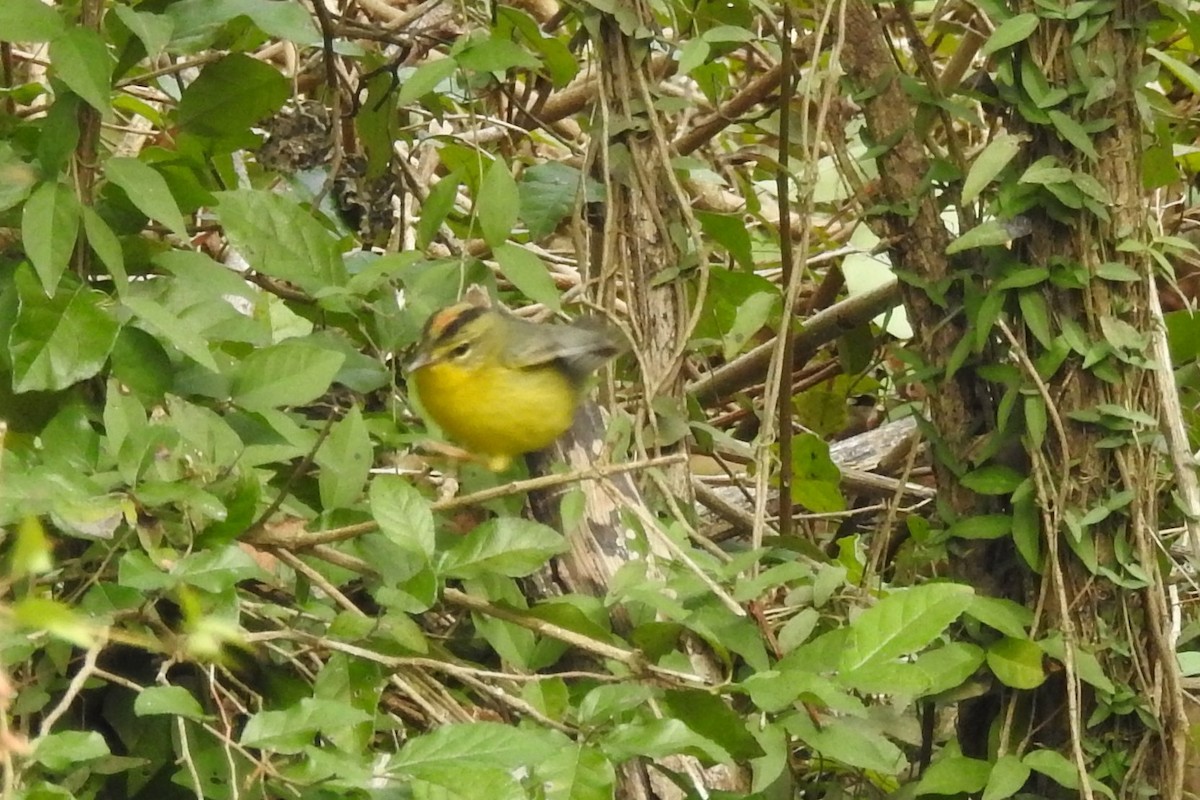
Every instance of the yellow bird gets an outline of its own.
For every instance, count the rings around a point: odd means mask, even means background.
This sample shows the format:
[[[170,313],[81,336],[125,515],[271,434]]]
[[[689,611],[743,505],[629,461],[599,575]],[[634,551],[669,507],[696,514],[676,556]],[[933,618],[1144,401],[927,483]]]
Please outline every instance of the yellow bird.
[[[532,323],[490,306],[485,296],[468,294],[469,300],[437,310],[425,325],[418,351],[408,366],[428,415],[454,440],[483,459],[492,470],[505,470],[514,456],[546,448],[572,425],[576,409],[583,399],[586,377],[623,349],[620,339],[606,324],[584,318],[565,325]]]

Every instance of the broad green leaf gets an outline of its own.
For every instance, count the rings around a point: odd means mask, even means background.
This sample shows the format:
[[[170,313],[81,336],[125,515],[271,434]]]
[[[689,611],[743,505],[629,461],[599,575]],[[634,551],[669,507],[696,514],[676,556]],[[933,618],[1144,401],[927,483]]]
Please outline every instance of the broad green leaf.
[[[309,341],[292,339],[251,353],[235,368],[231,390],[232,398],[238,405],[250,410],[300,406],[315,400],[328,390],[344,360],[343,354],[315,345]]]
[[[26,597],[12,605],[12,617],[18,625],[26,629],[44,632],[71,645],[85,649],[94,646],[98,625],[67,605],[56,600],[42,597]]]
[[[989,55],[998,50],[1012,46],[1027,39],[1036,30],[1038,23],[1038,16],[1033,13],[1022,13],[1008,19],[997,26],[981,49],[981,55]]]
[[[962,642],[953,642],[941,647],[922,653],[915,662],[915,666],[926,678],[925,694],[937,694],[961,686],[984,663],[985,653],[981,648],[973,644]]]
[[[977,595],[972,601],[966,612],[970,616],[1011,638],[1028,638],[1028,627],[1034,622],[1032,612],[1026,607],[1011,600]]]
[[[0,5],[0,41],[13,42],[44,42],[55,38],[65,30],[64,22],[56,10],[40,0],[4,0]]]
[[[488,574],[496,574],[512,577],[520,577],[531,573],[548,562],[554,555],[564,552],[567,546],[563,536],[545,525],[514,517],[499,517],[481,524],[443,553],[437,572],[448,577],[471,578]]]
[[[963,183],[961,202],[965,204],[973,202],[984,188],[989,185],[1020,151],[1021,147],[1028,137],[1009,134],[1000,134],[990,142],[973,162]]]
[[[554,750],[536,771],[538,784],[547,800],[611,800],[614,796],[616,777],[614,765],[597,749],[586,744],[572,744]]]
[[[905,768],[906,762],[902,751],[881,734],[877,723],[854,718],[830,716],[823,717],[819,727],[806,710],[793,713],[785,723],[787,730],[825,758],[830,758],[856,768],[875,771],[887,775],[897,775]]]
[[[507,242],[502,242],[494,248],[493,253],[502,272],[525,296],[556,311],[562,308],[557,288],[545,263],[536,255],[523,247]]]
[[[8,337],[8,346],[12,364],[12,389],[18,393],[39,390],[53,391],[67,388],[98,373],[107,359],[120,328],[114,316],[111,300],[103,293],[85,286],[64,287],[52,298],[46,297],[27,268],[19,268],[15,274],[19,299],[17,317]]]
[[[474,209],[483,238],[488,245],[494,249],[507,241],[517,220],[520,207],[519,192],[508,165],[502,158],[495,158],[484,175],[474,205]]]
[[[6,211],[24,201],[30,194],[37,182],[38,173],[29,163],[17,157],[5,143],[0,142],[0,211]]]
[[[417,243],[419,248],[425,248],[437,237],[440,227],[453,208],[460,183],[457,173],[442,178],[433,186],[422,206],[420,219],[417,224]]]
[[[370,512],[383,533],[391,540],[405,549],[420,552],[428,557],[433,555],[435,546],[434,533],[434,522],[429,501],[409,482],[395,475],[379,475],[372,480],[369,491]]]
[[[1154,47],[1146,49],[1146,53],[1160,62],[1195,95],[1200,95],[1200,73],[1186,63]]]
[[[1090,135],[1076,119],[1060,111],[1052,110],[1047,112],[1052,123],[1057,131],[1064,139],[1078,150],[1094,160],[1098,159],[1099,155],[1095,148]]]
[[[1023,757],[1023,763],[1031,769],[1049,777],[1064,787],[1071,789],[1079,789],[1079,776],[1076,766],[1061,754],[1055,751],[1042,749],[1029,752]]]
[[[1006,755],[997,759],[992,768],[982,795],[982,800],[1003,800],[1012,796],[1022,789],[1028,779],[1031,770],[1014,755]]]
[[[999,246],[1007,244],[1012,238],[1008,225],[1000,220],[992,220],[973,227],[953,241],[946,247],[946,255],[952,255],[970,249],[993,246]]]
[[[179,560],[172,569],[172,575],[186,583],[211,593],[218,593],[226,590],[243,580],[265,577],[263,571],[257,564],[249,553],[237,545],[232,543],[223,547],[201,550],[186,556]]]
[[[733,214],[722,214],[697,211],[696,216],[705,235],[709,237],[722,246],[745,271],[755,269],[752,243],[749,231],[741,215]],[[778,294],[777,286],[774,293]]]
[[[480,72],[504,73],[513,68],[537,69],[542,65],[539,60],[511,39],[493,36],[486,38],[478,38],[472,41],[455,55],[458,62],[464,69]]]
[[[200,330],[192,323],[173,314],[159,303],[149,297],[128,293],[122,297],[122,304],[164,341],[176,348],[180,352],[202,366],[215,373],[219,371],[216,363]]]
[[[972,539],[993,539],[1007,536],[1011,530],[1012,518],[1006,514],[992,514],[963,517],[952,524],[947,530],[947,535],[957,538]]]
[[[396,106],[404,107],[432,92],[444,81],[454,74],[458,67],[457,61],[453,58],[445,58],[428,61],[416,68],[403,82],[396,98]]]
[[[240,53],[234,53],[203,67],[200,74],[182,93],[177,112],[179,126],[200,136],[219,139],[241,134],[256,123],[279,110],[290,95],[291,89],[287,79],[274,67]]]
[[[943,633],[971,603],[974,593],[970,587],[951,583],[935,583],[922,585],[892,593],[864,612],[851,623],[849,636],[841,656],[841,670],[845,672],[880,662],[888,662],[922,649]]]
[[[180,686],[151,686],[138,693],[133,706],[134,712],[138,717],[161,715],[179,716],[186,719],[199,720],[205,718],[204,711],[194,696],[186,689]]]
[[[153,58],[161,53],[170,41],[174,26],[174,22],[169,16],[136,10],[129,6],[118,4],[113,7],[114,13],[137,38],[142,41],[148,56]]]
[[[960,756],[953,756],[935,761],[923,774],[915,789],[915,795],[965,795],[981,791],[987,783],[991,766],[988,761]]]
[[[239,16],[247,17],[266,34],[303,45],[320,45],[321,38],[310,16],[301,5],[290,3],[282,3],[275,0],[181,0],[167,6],[166,15],[173,21],[177,37],[196,37],[207,31],[213,32],[222,25]]]
[[[53,771],[63,771],[79,767],[81,763],[108,756],[110,751],[104,737],[96,731],[73,731],[69,730],[50,734],[38,742],[37,747],[32,756],[33,760]]]
[[[105,42],[96,31],[80,26],[74,26],[51,41],[49,48],[51,61],[59,77],[71,90],[103,115],[111,114],[111,86],[114,63]]]
[[[711,53],[711,45],[702,38],[688,38],[680,49],[678,65],[679,74],[686,75],[696,68],[704,64],[708,59]]]
[[[331,234],[299,206],[287,198],[271,192],[252,190],[237,190],[219,193],[217,213],[231,241],[253,268],[273,277],[289,281],[315,296],[330,288],[342,286],[346,280],[346,271],[337,242]]]
[[[1012,493],[1025,480],[1025,476],[1010,467],[1002,465],[988,465],[968,473],[961,478],[962,485],[977,493],[987,495],[1002,495]]]
[[[105,175],[112,182],[123,189],[132,204],[148,217],[161,223],[178,236],[187,237],[187,228],[178,206],[165,180],[158,171],[136,158],[114,157],[106,162]]]
[[[757,741],[750,733],[743,718],[732,709],[722,698],[706,691],[677,689],[664,692],[662,701],[670,716],[682,722],[698,734],[719,745],[740,762],[761,756],[763,752]]]
[[[539,764],[555,750],[570,746],[570,741],[563,735],[550,731],[512,726],[494,722],[476,722],[444,725],[426,734],[410,739],[388,762],[388,773],[394,776],[421,776],[446,770],[461,770],[463,764],[502,769],[526,769]]]
[[[1044,654],[1040,647],[1027,639],[1004,637],[988,647],[986,659],[989,667],[1002,684],[1019,689],[1032,689],[1042,684],[1046,677],[1042,663]]]
[[[44,183],[35,190],[24,205],[22,216],[22,239],[26,253],[40,278],[45,294],[53,296],[68,265],[76,243],[80,221],[80,206],[74,193],[66,186],[56,183]]]
[[[334,730],[373,719],[372,715],[355,707],[348,702],[314,698],[305,698],[285,710],[262,711],[251,716],[243,729],[240,740],[244,746],[266,749],[282,753],[298,753],[311,743],[316,735],[326,730]]]
[[[101,216],[91,206],[81,206],[83,226],[88,245],[108,270],[113,279],[117,292],[122,293],[128,281],[128,276],[125,269],[123,251],[119,240]]]
[[[696,733],[678,719],[666,718],[618,725],[600,739],[599,744],[607,755],[618,763],[636,757],[660,758],[681,754],[693,755],[712,762],[732,764],[732,756],[716,743]]]
[[[552,161],[531,166],[522,173],[519,188],[521,218],[525,223],[531,240],[536,241],[554,232],[565,217],[573,212],[577,202],[580,185],[580,173],[578,169],[560,162]]]
[[[10,574],[15,578],[23,578],[27,576],[45,574],[53,568],[53,555],[50,543],[40,519],[35,516],[25,516],[17,528],[16,541],[11,560]]]
[[[315,462],[320,466],[319,486],[322,508],[327,511],[334,509],[351,507],[361,496],[369,474],[373,452],[369,434],[358,406],[354,404],[342,419],[333,424],[332,429],[315,456]]]

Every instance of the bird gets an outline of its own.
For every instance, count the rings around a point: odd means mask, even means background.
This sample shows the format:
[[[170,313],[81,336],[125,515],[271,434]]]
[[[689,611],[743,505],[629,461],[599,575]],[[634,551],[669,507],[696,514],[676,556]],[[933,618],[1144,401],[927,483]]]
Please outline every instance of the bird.
[[[571,426],[578,406],[585,397],[587,377],[624,349],[624,341],[607,323],[584,317],[567,324],[533,323],[492,305],[484,291],[468,291],[465,300],[436,310],[425,324],[415,356],[407,366],[428,416],[452,439],[494,471],[506,470],[514,457],[548,447]]]

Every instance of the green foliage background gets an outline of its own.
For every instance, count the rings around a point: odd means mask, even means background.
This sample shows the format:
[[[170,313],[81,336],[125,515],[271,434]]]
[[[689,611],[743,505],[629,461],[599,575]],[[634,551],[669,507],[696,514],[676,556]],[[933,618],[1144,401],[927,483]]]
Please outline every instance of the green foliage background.
[[[541,127],[505,106],[524,86],[558,99],[589,80],[597,26],[614,19],[651,61],[667,53],[677,81],[656,87],[657,112],[680,134],[697,110],[711,112],[779,60],[776,9],[746,2],[653,5],[658,31],[643,28],[628,7],[600,2],[565,7],[557,28],[517,7],[455,7],[438,23],[368,4],[332,19],[292,0],[197,0],[130,2],[2,0],[4,84],[0,90],[0,417],[5,423],[0,495],[7,573],[0,628],[3,794],[9,798],[597,798],[613,796],[627,766],[641,762],[694,797],[695,766],[727,765],[739,777],[716,796],[1017,795],[1032,772],[1076,788],[1075,766],[1054,749],[970,760],[955,752],[946,712],[984,680],[1023,690],[1040,686],[1064,649],[1052,631],[1031,638],[1032,609],[937,579],[948,539],[1008,536],[1008,516],[972,518],[949,532],[912,513],[904,568],[882,581],[857,533],[825,551],[799,538],[698,548],[685,521],[662,515],[659,526],[691,562],[630,561],[601,598],[568,595],[530,601],[521,581],[565,548],[560,533],[521,517],[521,499],[501,495],[464,523],[461,505],[438,498],[424,461],[402,456],[429,435],[395,374],[427,315],[479,281],[517,305],[572,306],[579,280],[563,234],[603,199],[582,158],[594,108],[590,101]],[[674,164],[696,195],[710,281],[690,351],[702,365],[735,358],[780,321],[779,244],[770,186],[779,130],[778,98],[771,98]],[[1194,62],[1200,15],[1183,4],[1156,3],[1145,117],[1159,138],[1146,159],[1147,185],[1168,186],[1196,158],[1193,123],[1170,118],[1171,102],[1200,93]],[[811,512],[838,512],[848,505],[823,436],[843,427],[848,394],[884,395],[879,381],[862,382],[879,329],[861,325],[840,343],[848,377],[798,395],[795,412],[816,432],[796,439],[794,498]],[[798,168],[817,210],[815,253],[840,248],[838,209],[859,210],[829,157]],[[1020,144],[1001,138],[978,152],[961,199],[989,198]],[[1136,718],[1140,705],[1083,650],[1076,667],[1109,712]],[[984,55],[1021,44],[1039,20],[983,2],[991,28]],[[952,53],[964,30],[914,3],[939,56]],[[656,407],[706,440],[730,438],[710,414]],[[970,477],[983,494],[1012,493],[1012,476],[981,470]],[[980,126],[966,94],[938,101],[960,126]],[[493,488],[504,480],[468,466],[460,473],[462,495]],[[801,34],[824,30],[825,4],[795,5]],[[934,720],[932,766],[921,775],[921,708]],[[392,179],[415,200],[391,226]],[[845,121],[852,160],[870,158],[852,116]],[[263,141],[295,142],[296,157],[267,158]],[[1195,354],[1181,319],[1174,340],[1181,361]],[[1078,3],[1081,17],[1103,25],[1104,3]],[[689,652],[709,652],[717,674],[700,673]],[[701,267],[668,275],[696,292]],[[629,630],[614,630],[612,608],[628,616]],[[356,221],[337,211],[356,197]],[[811,74],[829,81],[823,54]],[[333,183],[331,162],[354,187]]]

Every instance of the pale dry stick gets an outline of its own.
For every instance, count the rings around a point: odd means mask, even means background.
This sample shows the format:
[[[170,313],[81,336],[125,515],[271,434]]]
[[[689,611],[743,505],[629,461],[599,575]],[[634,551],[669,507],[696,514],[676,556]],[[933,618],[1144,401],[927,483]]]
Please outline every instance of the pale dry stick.
[[[579,730],[552,719],[537,709],[524,699],[510,694],[498,686],[493,685],[468,675],[462,675],[458,678],[465,684],[470,686],[483,695],[492,697],[501,704],[509,707],[513,710],[534,720],[546,727],[556,730],[569,736],[574,736],[578,734]]]
[[[193,788],[196,800],[205,800],[200,777],[190,750],[190,746],[184,718],[176,717],[175,719],[180,746],[180,755],[179,760],[184,763],[193,783]]]
[[[662,530],[658,521],[640,504],[634,503],[626,506],[641,522],[646,533],[665,548],[671,556],[686,566],[717,598],[725,607],[738,617],[746,617],[747,613],[736,600],[695,562],[667,533]],[[622,502],[623,498],[606,483],[603,488],[618,505]]]
[[[225,756],[230,778],[229,784],[232,795],[232,800],[240,800],[241,789],[237,780],[237,767],[232,746],[232,737],[228,735],[232,730],[232,726],[226,712],[225,706],[218,692],[218,684],[215,665],[210,664],[205,671],[210,695],[215,706],[226,729],[227,734],[222,743],[222,750]],[[239,710],[245,715],[248,710],[243,707]]]
[[[648,663],[640,653],[603,642],[547,622],[499,607],[452,588],[446,588],[443,593],[443,599],[450,604],[516,624],[530,630],[553,638],[603,658],[609,658],[620,662],[636,673],[648,672],[658,677],[692,685],[706,686],[710,683],[700,676]]]
[[[783,377],[792,375],[793,363],[784,363],[792,331],[783,329],[773,344],[766,377],[763,401],[764,412],[760,430],[756,438],[755,459],[756,464],[755,499],[751,547],[757,549],[761,547],[767,522],[768,480],[771,475],[772,445],[777,434],[775,428],[779,398],[785,383],[790,391],[791,380]],[[817,114],[816,131],[810,135],[807,124],[818,69],[808,71],[804,88],[800,93],[801,105],[799,116],[802,121],[801,141],[812,141],[816,150],[823,133],[836,82],[827,78]],[[805,270],[792,268],[788,285],[784,289],[785,328],[797,304]],[[801,191],[799,214],[803,217],[812,210],[815,165],[819,160],[815,151],[807,161],[804,174],[806,190]],[[819,52],[829,30],[834,4],[827,4],[814,33],[814,52]],[[796,268],[805,261],[809,250],[811,226],[804,224],[794,256]],[[839,21],[836,44],[829,63],[836,64],[845,25],[844,18]],[[790,513],[791,497],[779,499],[780,514]],[[788,236],[787,221],[781,219],[781,227]],[[780,147],[787,147],[791,144],[785,141]],[[784,108],[780,113],[789,113],[790,109]]]
[[[280,548],[272,548],[271,553],[297,572],[332,599],[345,610],[357,616],[366,617],[366,613],[359,608],[343,593],[319,572],[311,567],[290,551]]]
[[[102,631],[92,645],[86,652],[83,664],[78,671],[72,678],[65,693],[58,703],[43,720],[37,736],[31,744],[34,748],[49,735],[53,726],[66,712],[82,690],[88,679],[93,676],[97,669],[97,660],[100,653],[107,644],[107,635]]]
[[[1040,475],[1048,469],[1040,452],[1034,451],[1029,454],[1035,468],[1033,472],[1038,489],[1043,522],[1046,527],[1047,551],[1050,568],[1042,580],[1053,582],[1057,600],[1062,612],[1060,622],[1064,645],[1064,676],[1067,692],[1067,710],[1071,739],[1071,748],[1083,798],[1087,800],[1094,800],[1082,744],[1080,681],[1074,654],[1076,640],[1071,613],[1071,604],[1066,594],[1065,578],[1059,558],[1058,544],[1059,530],[1047,506],[1048,497],[1040,480]]]
[[[483,490],[467,495],[435,501],[429,505],[433,512],[453,511],[515,494],[541,490],[588,480],[601,480],[609,476],[681,462],[687,457],[683,453],[618,464],[603,464],[561,475],[548,475],[517,481]],[[242,540],[251,544],[297,550],[307,549],[351,539],[378,529],[378,523],[371,521],[323,531],[291,533],[261,528]]]
[[[1196,473],[1196,460],[1191,452],[1174,375],[1171,366],[1171,358],[1166,333],[1166,325],[1153,271],[1149,270],[1147,278],[1147,290],[1152,327],[1151,334],[1155,376],[1162,412],[1162,422],[1180,496],[1188,542],[1192,548],[1192,569],[1200,569],[1200,485]],[[1171,611],[1177,621],[1180,616],[1180,609],[1176,606]]]

